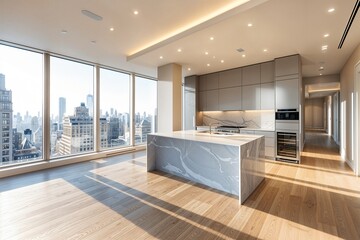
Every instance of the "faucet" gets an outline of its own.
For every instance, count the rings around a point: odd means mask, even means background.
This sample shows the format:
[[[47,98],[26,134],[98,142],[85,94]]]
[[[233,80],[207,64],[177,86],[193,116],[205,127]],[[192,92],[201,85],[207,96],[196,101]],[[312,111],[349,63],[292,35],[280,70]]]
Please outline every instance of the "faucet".
[[[214,122],[216,123],[210,123],[209,126],[209,133],[212,134],[212,126],[215,125],[220,125],[220,123],[218,122]]]

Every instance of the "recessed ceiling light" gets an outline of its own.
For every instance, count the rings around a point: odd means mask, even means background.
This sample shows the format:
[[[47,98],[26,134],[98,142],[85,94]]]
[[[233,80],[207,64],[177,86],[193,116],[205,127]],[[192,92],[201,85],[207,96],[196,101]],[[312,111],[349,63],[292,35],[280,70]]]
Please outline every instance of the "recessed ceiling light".
[[[210,53],[206,52],[205,51],[205,55],[208,55]]]
[[[158,57],[161,59],[163,59],[163,56]]]
[[[241,56],[244,58],[247,56],[244,54]]]
[[[328,12],[331,13],[335,11],[335,8],[332,8],[328,9]]]
[[[113,31],[114,31],[114,28],[112,27],[108,30]]]
[[[263,52],[267,52],[269,50],[265,49],[264,48]]]
[[[248,27],[252,27],[254,25],[252,23],[248,23],[247,25]]]
[[[321,76],[322,74],[323,73],[318,74]]]
[[[138,15],[140,13],[136,10],[134,10],[133,13],[134,15]]]
[[[182,52],[182,49],[178,48],[180,49],[177,49],[177,52]]]
[[[224,63],[224,60],[219,61],[222,63]]]
[[[61,33],[63,34],[67,34],[68,33],[67,30],[62,30]]]
[[[103,18],[100,16],[90,11],[86,10],[81,10],[82,14],[92,19],[97,21],[101,21]]]
[[[325,38],[329,37],[329,34],[328,33],[323,35]]]
[[[213,39],[214,41],[214,37],[210,37],[211,42]]]
[[[191,68],[190,67],[186,70],[191,71]]]
[[[321,48],[322,51],[324,51],[328,49],[328,45],[323,45]]]
[[[210,65],[208,62],[207,66],[209,67]]]
[[[217,56],[213,56],[213,59],[217,58],[215,57]]]
[[[320,70],[324,70],[324,67],[322,66],[318,69]]]

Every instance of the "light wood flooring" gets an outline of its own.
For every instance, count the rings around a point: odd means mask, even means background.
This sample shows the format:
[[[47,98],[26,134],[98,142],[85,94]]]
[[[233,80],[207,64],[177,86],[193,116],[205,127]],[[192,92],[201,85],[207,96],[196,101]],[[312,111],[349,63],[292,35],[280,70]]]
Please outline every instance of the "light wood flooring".
[[[237,199],[230,195],[158,172],[146,173],[145,168],[145,152],[130,154],[21,175],[0,180],[0,239],[170,239],[356,239],[360,239],[360,181],[340,158],[338,154],[338,148],[326,134],[307,133],[306,142],[301,165],[290,164],[266,160],[266,178],[259,187],[247,200],[244,205],[238,205]]]

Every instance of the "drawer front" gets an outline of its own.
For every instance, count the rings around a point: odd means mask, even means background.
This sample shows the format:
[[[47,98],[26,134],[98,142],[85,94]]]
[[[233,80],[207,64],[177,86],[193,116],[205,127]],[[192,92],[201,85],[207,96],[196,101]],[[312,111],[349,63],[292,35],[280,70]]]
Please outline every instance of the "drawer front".
[[[265,147],[274,147],[275,145],[275,138],[271,138],[265,137]]]
[[[258,135],[264,135],[267,139],[267,137],[271,138],[275,138],[275,132],[273,131],[257,131],[256,129],[255,134]]]
[[[273,147],[265,147],[265,156],[268,157],[275,158],[275,148]]]
[[[299,125],[298,121],[296,122],[292,122],[290,121],[286,122],[282,122],[276,121],[276,131],[282,131],[287,130],[298,131],[299,129]]]
[[[253,130],[242,130],[241,128],[240,133],[243,134],[255,134],[255,131]]]

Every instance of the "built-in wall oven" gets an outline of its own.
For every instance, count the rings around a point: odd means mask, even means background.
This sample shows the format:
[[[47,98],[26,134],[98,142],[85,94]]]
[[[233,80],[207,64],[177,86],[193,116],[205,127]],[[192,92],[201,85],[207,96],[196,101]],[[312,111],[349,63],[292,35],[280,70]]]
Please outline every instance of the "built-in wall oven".
[[[289,162],[296,163],[300,163],[299,148],[299,139],[298,135],[299,131],[299,112],[295,109],[278,109],[275,114],[276,136],[276,160]]]

